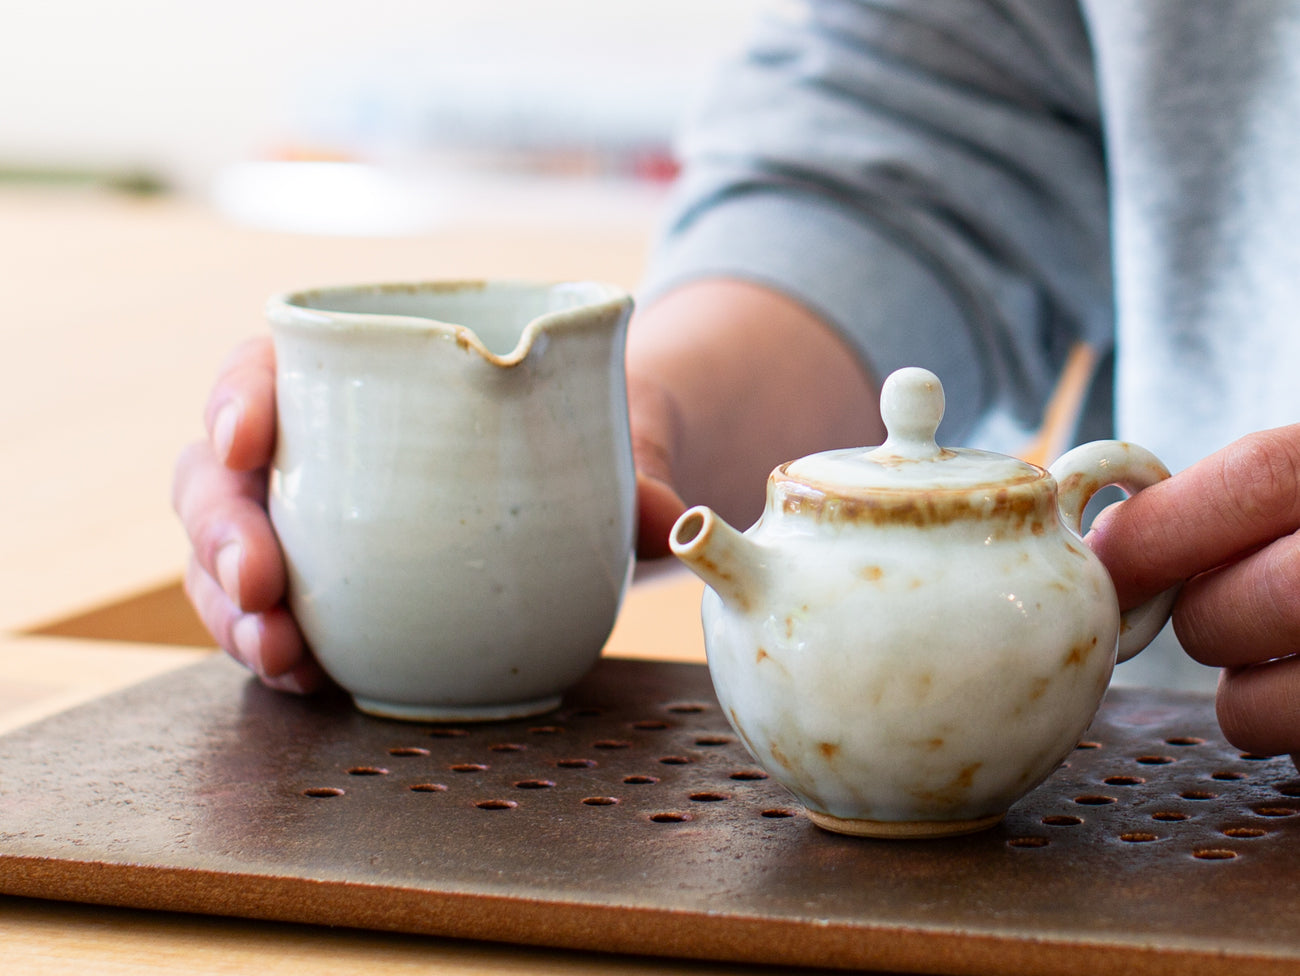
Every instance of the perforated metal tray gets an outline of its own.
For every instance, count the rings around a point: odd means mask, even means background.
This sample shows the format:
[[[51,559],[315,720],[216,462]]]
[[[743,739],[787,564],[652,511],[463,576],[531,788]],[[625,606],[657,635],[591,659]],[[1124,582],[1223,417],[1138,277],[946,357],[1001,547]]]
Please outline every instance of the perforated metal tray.
[[[332,696],[303,701],[267,692],[228,661],[214,659],[0,737],[0,893],[575,948],[794,965],[953,973],[1264,973],[1300,971],[1300,778],[1288,759],[1243,755],[1220,739],[1207,697],[1113,691],[1088,737],[1050,780],[1014,808],[1002,826],[970,837],[933,841],[873,841],[831,835],[813,826],[788,794],[763,776],[726,726],[702,666],[607,660],[546,718],[479,726],[433,727],[369,719]]]

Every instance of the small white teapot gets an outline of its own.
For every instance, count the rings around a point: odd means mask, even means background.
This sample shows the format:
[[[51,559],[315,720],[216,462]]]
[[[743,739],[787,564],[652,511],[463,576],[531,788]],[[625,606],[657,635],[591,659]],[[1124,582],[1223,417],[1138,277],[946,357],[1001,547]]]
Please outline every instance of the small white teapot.
[[[707,583],[702,612],[709,668],[720,703],[738,735],[765,769],[799,798],[815,824],[840,833],[878,837],[931,837],[973,832],[999,823],[1008,808],[1056,769],[1094,718],[1116,662],[1140,652],[1164,625],[1176,594],[1172,590],[1121,616],[1108,572],[1079,537],[1083,508],[1096,490],[1113,483],[1130,493],[1169,476],[1164,466],[1143,448],[1117,441],[1093,442],[1065,454],[1049,471],[1002,454],[937,447],[934,437],[945,406],[941,384],[928,370],[908,368],[892,374],[884,384],[880,406],[889,437],[879,448],[827,451],[781,465],[769,476],[765,514],[743,535],[704,506],[685,511],[670,534],[673,552]]]

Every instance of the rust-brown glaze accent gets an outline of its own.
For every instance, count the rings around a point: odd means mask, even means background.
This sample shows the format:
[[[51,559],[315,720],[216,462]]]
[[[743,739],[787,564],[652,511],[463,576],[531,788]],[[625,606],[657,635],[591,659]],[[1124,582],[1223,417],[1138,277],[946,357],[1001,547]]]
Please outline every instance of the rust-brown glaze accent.
[[[871,582],[878,582],[885,576],[883,568],[877,565],[871,565],[863,568],[860,572],[861,579]]]
[[[978,761],[964,765],[949,782],[934,790],[911,790],[911,795],[920,802],[938,811],[955,808],[964,803],[973,784],[975,775],[984,764]]]
[[[366,718],[336,694],[303,699],[267,691],[232,662],[217,657],[0,737],[0,892],[32,897],[578,949],[795,967],[1009,976],[1118,972],[1162,976],[1269,976],[1300,971],[1300,932],[1293,908],[1300,900],[1300,816],[1263,816],[1294,803],[1300,779],[1289,758],[1242,757],[1218,732],[1212,695],[1112,688],[1083,748],[996,824],[970,836],[906,843],[839,836],[813,827],[813,816],[764,817],[795,805],[775,780],[731,779],[754,766],[739,738],[702,748],[695,741],[729,734],[704,666],[604,660],[549,718],[462,728],[463,736],[419,735],[421,726]],[[1105,778],[1139,770],[1144,782],[1123,787],[1120,802],[1094,808],[1076,804]],[[627,740],[628,748],[602,751],[595,766],[558,767],[605,740]],[[1170,738],[1189,742],[1168,765],[1134,765],[1137,757],[1168,754]],[[1216,774],[1243,778],[1214,780],[1217,799],[1185,800]],[[651,815],[685,808],[692,820],[657,824]],[[448,765],[475,760],[491,769],[450,775]],[[635,731],[635,722],[671,719],[668,730]],[[346,769],[375,765],[389,775],[349,776]],[[481,810],[474,803],[507,798],[515,808]],[[727,794],[725,802],[691,803],[692,793]],[[545,779],[555,787],[520,790],[515,783]],[[1234,858],[1197,857],[1197,851],[1230,851]],[[584,805],[592,797],[617,797],[618,804]],[[526,746],[517,752],[493,752],[500,742]],[[1154,843],[1126,842],[1145,832],[1160,836]],[[700,703],[700,711],[672,711],[683,702]]]
[[[918,703],[923,702],[930,694],[933,688],[935,679],[933,672],[925,671],[913,676],[912,685],[912,691]]]
[[[787,770],[794,771],[796,767],[794,765],[775,741],[770,741],[768,749],[769,753],[778,764]]]
[[[717,561],[702,555],[698,555],[692,558],[701,571],[710,575],[704,578],[716,580],[723,583],[731,584],[735,583],[735,576],[732,572],[723,570]],[[727,587],[727,595],[730,601],[742,612],[747,613],[752,609],[750,600],[743,587],[733,586]]]
[[[740,736],[742,742],[750,755],[755,757],[760,754],[755,748],[751,739],[743,725],[740,721],[734,708],[730,708],[728,711],[731,726],[736,733]]]
[[[833,761],[840,751],[840,746],[836,744],[828,742],[820,742],[817,749],[824,759],[829,761]]]
[[[1089,497],[1105,486],[1105,482],[1100,479],[1094,474],[1084,471],[1078,471],[1067,476],[1060,481],[1058,490],[1062,494],[1073,494],[1077,492]]]
[[[822,487],[792,478],[786,474],[786,466],[782,465],[773,472],[768,481],[768,508],[785,514],[809,517],[823,522],[924,528],[968,520],[984,520],[1001,524],[1002,531],[1014,533],[1029,531],[1036,525],[1044,532],[1059,519],[1052,478],[1040,469],[1038,475],[990,486],[947,490],[910,491],[875,489],[848,490]]]
[[[1079,644],[1072,646],[1063,663],[1063,667],[1081,667],[1087,660],[1098,643],[1098,638],[1094,635],[1087,644]]]

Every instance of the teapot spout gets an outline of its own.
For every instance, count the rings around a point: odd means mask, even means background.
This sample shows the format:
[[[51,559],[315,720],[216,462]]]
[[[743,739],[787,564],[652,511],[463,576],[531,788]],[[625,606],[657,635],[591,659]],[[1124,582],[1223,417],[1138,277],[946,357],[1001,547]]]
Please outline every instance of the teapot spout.
[[[726,606],[742,612],[748,611],[757,601],[762,587],[763,565],[757,545],[706,506],[696,506],[683,513],[673,527],[670,537],[670,550],[693,572],[718,594]]]

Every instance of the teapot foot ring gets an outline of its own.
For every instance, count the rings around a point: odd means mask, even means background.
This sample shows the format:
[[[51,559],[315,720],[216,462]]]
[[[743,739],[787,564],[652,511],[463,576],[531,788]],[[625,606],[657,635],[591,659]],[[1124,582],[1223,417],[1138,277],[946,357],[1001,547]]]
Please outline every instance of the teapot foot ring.
[[[831,832],[853,836],[880,839],[923,839],[948,837],[979,832],[995,826],[1003,820],[1004,813],[966,820],[930,821],[880,821],[876,820],[843,818],[807,809],[807,816],[816,826]]]

